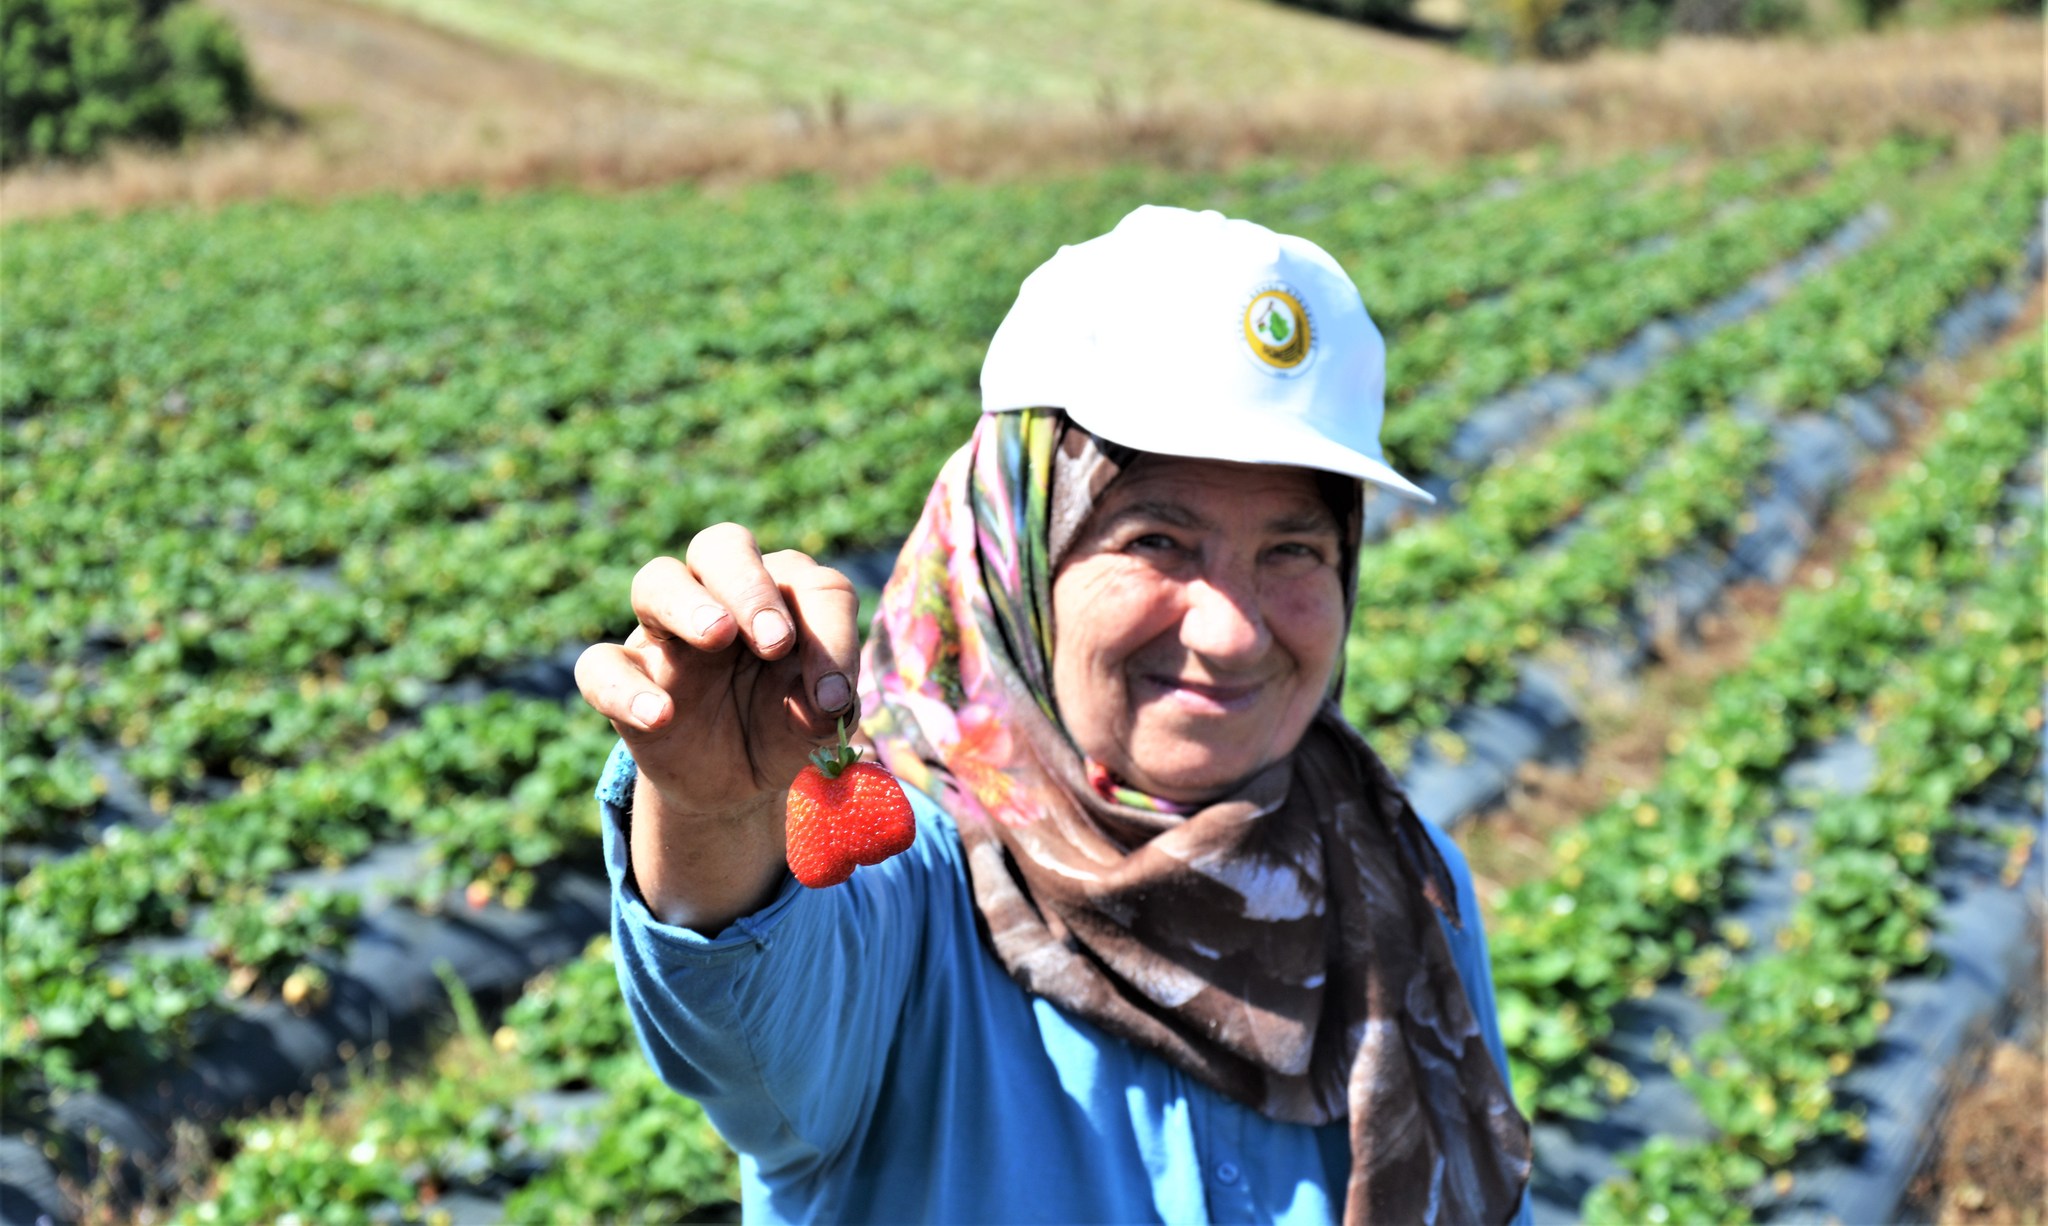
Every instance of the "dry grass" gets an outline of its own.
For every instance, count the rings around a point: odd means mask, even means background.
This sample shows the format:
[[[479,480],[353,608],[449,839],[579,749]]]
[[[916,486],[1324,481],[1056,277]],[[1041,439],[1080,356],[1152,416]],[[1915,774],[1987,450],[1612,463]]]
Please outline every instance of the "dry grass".
[[[1479,66],[1440,45],[1262,0],[907,0],[734,0],[694,5],[665,0],[357,0],[500,46],[640,86],[677,101],[768,108],[833,99],[852,116],[912,111],[1037,111],[1046,106],[1090,106],[1106,96],[1151,103],[1172,99],[1251,99],[1294,87],[1409,84],[1429,73],[1477,72]]]
[[[1369,157],[1395,162],[1439,162],[1551,143],[1585,159],[1675,141],[1715,152],[1807,138],[1859,144],[1902,127],[1951,132],[1977,143],[2040,121],[2044,78],[2040,21],[2014,20],[1820,43],[1675,42],[1656,55],[1612,54],[1574,65],[1467,70],[1419,84],[1336,92],[1299,92],[1204,106],[1046,108],[1029,122],[938,114],[866,119],[811,108],[761,114],[687,107],[337,0],[211,0],[238,20],[266,89],[304,121],[171,154],[124,151],[96,168],[28,168],[0,178],[0,216],[11,218],[272,196],[317,198],[376,190],[414,191],[470,184],[497,191],[551,184],[619,190],[685,179],[715,186],[808,169],[852,183],[913,163],[951,177],[1000,179],[1136,160],[1215,168],[1258,156]]]

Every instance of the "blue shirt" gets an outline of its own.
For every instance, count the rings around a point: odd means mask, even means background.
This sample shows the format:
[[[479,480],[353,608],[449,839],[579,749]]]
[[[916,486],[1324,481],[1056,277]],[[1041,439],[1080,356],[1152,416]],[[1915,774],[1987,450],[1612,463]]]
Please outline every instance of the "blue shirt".
[[[711,938],[656,920],[628,876],[626,827],[635,767],[622,746],[614,751],[598,789],[613,896],[613,930],[622,989],[645,1053],[668,1086],[697,1100],[739,1155],[747,1221],[1110,1222],[1328,1222],[1340,1216],[1350,1161],[1347,1127],[1278,1123],[1212,1090],[1160,1058],[1022,991],[984,943],[954,823],[919,791],[907,788],[919,821],[911,850],[827,890],[805,890],[791,876],[768,905]],[[1445,930],[1490,1050],[1505,1069],[1487,954],[1467,866],[1455,843],[1430,827],[1456,880],[1464,931]]]

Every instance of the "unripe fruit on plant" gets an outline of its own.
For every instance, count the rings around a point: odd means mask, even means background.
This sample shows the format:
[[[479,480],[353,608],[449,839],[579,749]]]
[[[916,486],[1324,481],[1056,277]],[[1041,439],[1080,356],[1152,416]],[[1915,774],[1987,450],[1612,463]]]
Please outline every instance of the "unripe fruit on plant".
[[[859,761],[859,753],[847,739],[844,719],[839,720],[837,745],[816,750],[789,789],[786,813],[786,853],[789,866],[800,883],[809,888],[823,888],[846,881],[857,865],[875,865],[911,847],[915,837],[915,820],[909,801],[894,776],[878,764]]]

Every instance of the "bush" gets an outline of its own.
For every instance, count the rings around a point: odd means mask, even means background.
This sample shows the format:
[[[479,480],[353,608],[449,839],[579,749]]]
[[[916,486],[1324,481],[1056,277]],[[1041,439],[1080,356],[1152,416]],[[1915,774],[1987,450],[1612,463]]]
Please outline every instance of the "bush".
[[[222,128],[247,118],[256,104],[245,53],[235,32],[224,19],[181,0],[0,0],[0,166],[12,166],[34,158],[87,158],[113,139],[175,143],[192,134]]]
[[[1349,20],[1367,23],[1380,23],[1403,24],[1412,18],[1413,0],[1283,0],[1289,5]]]
[[[1932,7],[1933,13],[1938,19],[1946,21],[1971,21],[1994,16],[2041,16],[2043,9],[2041,0],[1934,0]]]
[[[1755,37],[1780,34],[1803,27],[1807,20],[1806,0],[1479,0],[1474,17],[1474,38],[1478,48],[1498,55],[1558,59],[1577,58],[1604,46],[1651,49],[1670,33]],[[1864,4],[1897,3],[1893,0],[1852,0]]]
[[[1475,5],[1472,39],[1476,48],[1502,58],[1570,59],[1585,55],[1601,46],[1649,48],[1663,39],[1669,16],[1661,0],[1481,0]]]
[[[1801,0],[1675,0],[1671,10],[1670,28],[1677,33],[1712,35],[1763,36],[1795,31],[1807,25],[1808,13]]]

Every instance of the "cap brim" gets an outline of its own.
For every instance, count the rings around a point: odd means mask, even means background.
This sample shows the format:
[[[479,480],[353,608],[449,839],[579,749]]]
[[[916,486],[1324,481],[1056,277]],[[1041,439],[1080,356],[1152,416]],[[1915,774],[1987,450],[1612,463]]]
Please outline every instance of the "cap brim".
[[[1382,460],[1336,443],[1294,418],[1261,421],[1253,437],[1215,438],[1186,428],[1186,417],[1177,422],[1173,413],[1133,415],[1106,413],[1078,404],[1064,407],[1073,420],[1105,439],[1144,451],[1194,458],[1303,467],[1353,476],[1400,496],[1427,505],[1435,505],[1435,497],[1398,473]]]

